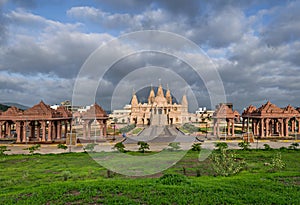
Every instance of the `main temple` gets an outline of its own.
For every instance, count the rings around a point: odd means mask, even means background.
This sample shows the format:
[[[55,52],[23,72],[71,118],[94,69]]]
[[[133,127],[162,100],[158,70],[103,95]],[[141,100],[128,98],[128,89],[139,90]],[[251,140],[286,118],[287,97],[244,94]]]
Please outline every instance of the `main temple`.
[[[171,92],[168,87],[165,95],[161,84],[159,86],[155,95],[153,87],[151,87],[147,103],[143,103],[139,102],[138,98],[134,92],[131,101],[131,111],[130,122],[135,124],[139,126],[148,125],[165,125],[182,124],[188,122],[188,103],[186,95],[183,95],[181,102],[181,104],[173,103]]]

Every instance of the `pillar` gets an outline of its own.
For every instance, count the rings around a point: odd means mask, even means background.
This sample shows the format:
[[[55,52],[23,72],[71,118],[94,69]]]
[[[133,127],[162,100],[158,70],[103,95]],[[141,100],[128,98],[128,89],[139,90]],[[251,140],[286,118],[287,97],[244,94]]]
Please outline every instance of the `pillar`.
[[[21,123],[22,122],[18,121],[17,120],[16,125],[17,138],[16,142],[19,143],[21,142]]]
[[[4,122],[0,122],[0,139],[3,138],[4,138],[2,130],[4,129],[2,129],[3,127]]]
[[[256,120],[252,119],[253,127],[252,131],[254,136],[258,135],[257,134],[257,124]]]
[[[106,137],[107,135],[107,130],[106,121],[104,121],[103,127],[104,125],[103,130],[103,136]]]
[[[48,126],[48,134],[47,141],[52,141],[52,135],[53,127],[52,129],[53,124],[52,126],[53,123],[50,119]]]
[[[33,138],[35,137],[35,121],[34,121],[30,123],[30,137]]]
[[[244,132],[244,130],[245,118],[243,116],[242,125],[242,132]]]
[[[46,121],[42,121],[41,123],[42,129],[42,142],[45,142],[46,140]]]
[[[67,137],[68,129],[68,124],[67,126],[68,121],[66,119],[64,122],[64,133],[65,131],[64,135],[65,133],[65,139]]]
[[[279,134],[281,137],[284,136],[284,120],[282,119],[278,119],[278,120],[280,123],[280,134]]]
[[[217,135],[219,138],[220,133],[219,120],[218,118],[217,120]]]
[[[55,121],[53,121],[53,125],[52,128],[53,126],[52,138],[54,141],[57,137],[57,122]]]
[[[295,119],[291,119],[291,132],[294,133],[295,131]]]
[[[265,126],[266,130],[265,128],[266,132],[265,134],[267,138],[269,135],[269,127],[270,119],[268,118],[266,119],[265,120]]]
[[[285,131],[284,136],[288,136],[289,134],[288,125],[289,119],[284,119],[284,128],[285,126],[284,131]]]
[[[264,137],[265,136],[264,131],[264,119],[262,119],[264,118],[260,119],[261,126],[260,127],[260,133],[261,137]]]
[[[26,136],[27,138],[27,128],[28,122],[23,122],[23,137],[22,142],[26,142],[27,141]]]
[[[231,119],[227,119],[227,134],[228,136],[232,134],[230,132],[231,124],[230,126],[231,122]]]
[[[59,121],[61,120],[57,121],[57,139],[61,139],[61,130],[62,126],[61,125],[61,121]]]

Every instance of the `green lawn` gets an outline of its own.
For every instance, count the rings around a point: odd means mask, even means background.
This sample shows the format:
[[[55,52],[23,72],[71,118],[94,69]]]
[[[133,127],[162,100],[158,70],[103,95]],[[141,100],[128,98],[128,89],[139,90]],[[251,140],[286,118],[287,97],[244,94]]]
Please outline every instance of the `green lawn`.
[[[247,165],[243,171],[236,175],[228,177],[215,176],[215,172],[212,168],[209,157],[203,161],[198,160],[199,156],[197,152],[188,151],[184,158],[163,173],[171,173],[184,174],[188,176],[187,183],[176,185],[165,185],[158,181],[163,172],[149,177],[129,177],[114,173],[108,178],[107,170],[94,161],[88,153],[75,153],[39,155],[22,155],[0,156],[0,204],[300,204],[300,150],[281,150],[282,159],[287,164],[284,170],[276,172],[270,172],[268,167],[263,164],[270,162],[272,158],[279,150],[253,150],[247,151],[237,150],[233,152],[240,158],[245,159]],[[103,160],[110,154],[102,152],[91,154]],[[130,156],[145,155],[140,153],[129,153]],[[147,156],[156,156],[152,153],[146,153]]]

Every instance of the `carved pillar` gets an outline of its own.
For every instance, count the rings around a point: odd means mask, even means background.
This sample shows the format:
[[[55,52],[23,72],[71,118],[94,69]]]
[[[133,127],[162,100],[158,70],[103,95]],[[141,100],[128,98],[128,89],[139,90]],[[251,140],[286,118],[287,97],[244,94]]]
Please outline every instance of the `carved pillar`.
[[[300,135],[300,118],[297,118],[298,124],[298,132]]]
[[[213,126],[214,130],[213,133],[215,137],[217,133],[216,130],[217,126],[216,128],[216,119],[214,119],[214,121]]]
[[[287,129],[289,129],[288,125],[289,119],[284,119],[284,128],[285,126],[284,131],[285,131],[284,136],[288,136],[289,134],[289,130]]]
[[[16,142],[19,143],[21,142],[21,123],[22,122],[18,121],[16,123],[16,128],[17,138]]]
[[[41,123],[42,129],[42,142],[45,142],[46,140],[46,121],[42,121]]]
[[[0,139],[3,138],[4,138],[3,134],[2,130],[3,132],[3,126],[4,122],[2,121],[0,121]]]
[[[61,130],[62,126],[61,125],[61,121],[59,121],[61,120],[57,121],[57,139],[61,139]]]
[[[277,133],[279,132],[279,124],[277,119],[276,118],[275,123],[274,132]]]
[[[264,129],[264,119],[262,119],[264,118],[260,119],[261,126],[260,127],[260,133],[261,137],[264,137],[265,136]]]
[[[265,120],[265,126],[266,130],[265,128],[266,132],[265,134],[267,138],[269,135],[269,127],[270,119],[268,118],[266,119]]]
[[[57,122],[55,121],[53,121],[53,131],[52,138],[54,141],[57,137]]]
[[[9,121],[7,123],[7,130],[6,128],[7,136],[10,137],[11,135],[11,125]]]
[[[279,134],[281,137],[284,136],[284,123],[283,119],[278,119],[278,120],[280,124],[280,129]]]
[[[64,129],[65,139],[67,137],[68,129],[68,122],[66,119],[64,122]]]
[[[21,137],[23,137],[22,142],[26,142],[27,140],[27,130],[28,122],[23,122],[23,130],[22,128],[23,132],[23,136]]]
[[[294,133],[295,131],[295,119],[291,119],[291,132]]]
[[[52,141],[52,135],[53,127],[52,129],[53,125],[53,122],[50,120],[48,124],[48,134],[47,141]]]

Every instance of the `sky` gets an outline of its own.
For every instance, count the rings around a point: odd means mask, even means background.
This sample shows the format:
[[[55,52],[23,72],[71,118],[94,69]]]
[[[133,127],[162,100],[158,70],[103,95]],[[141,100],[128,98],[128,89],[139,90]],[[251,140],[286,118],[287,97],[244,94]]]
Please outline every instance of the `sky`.
[[[213,85],[223,89],[226,102],[233,103],[234,108],[240,111],[252,104],[258,107],[269,100],[281,108],[289,105],[300,107],[300,1],[258,0],[249,1],[215,0],[200,1],[196,0],[159,0],[78,0],[68,1],[48,0],[0,0],[0,102],[12,102],[32,106],[42,100],[48,104],[54,104],[73,99],[89,99],[93,96],[92,100],[76,102],[83,104],[95,101],[107,110],[120,108],[130,102],[131,94],[151,85],[156,86],[160,83],[166,88],[170,88],[179,102],[182,95],[186,93],[191,104],[190,111],[194,111],[199,107],[213,107],[216,103],[211,100],[215,93],[209,88]],[[142,45],[152,49],[161,46],[161,52],[133,52],[134,48],[120,43],[123,37],[132,33],[149,30],[168,32],[169,37],[162,34],[135,36]],[[168,48],[162,46],[173,39],[175,34],[200,47],[202,52],[189,50],[191,47],[179,43],[178,39],[173,42],[171,47],[178,50],[169,56]],[[202,73],[198,77],[193,66],[176,55],[184,51],[188,59],[193,59],[199,63]],[[94,58],[98,70],[89,69],[90,75],[83,75],[81,71]],[[105,61],[113,62],[108,69],[104,69]],[[75,92],[76,85],[81,87],[82,92]],[[214,78],[208,80],[204,78],[215,73]],[[112,60],[119,56],[117,61]]]

